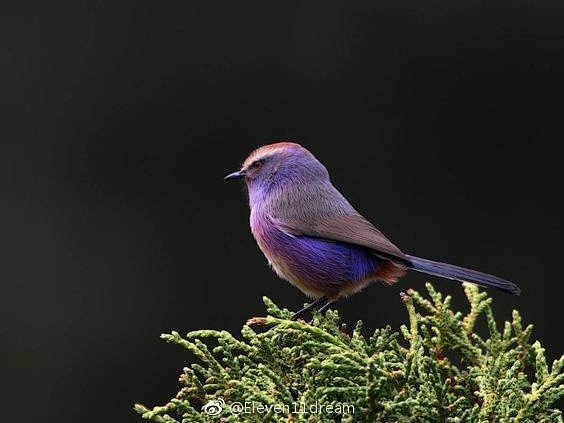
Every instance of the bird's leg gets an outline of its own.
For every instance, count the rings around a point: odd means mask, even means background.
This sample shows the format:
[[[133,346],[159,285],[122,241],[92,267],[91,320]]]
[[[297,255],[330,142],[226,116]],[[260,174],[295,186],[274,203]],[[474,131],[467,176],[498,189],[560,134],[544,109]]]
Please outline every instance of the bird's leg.
[[[326,303],[321,306],[317,311],[319,312],[317,313],[322,313],[328,309],[335,301],[336,300],[328,299]],[[308,323],[311,325],[313,324],[313,319],[314,321],[313,317]]]
[[[322,313],[330,307],[335,301],[330,299],[322,306],[318,309],[318,313]]]
[[[291,320],[296,320],[312,309],[318,306],[322,307],[319,309],[325,309],[327,304],[326,305],[327,301],[330,305],[333,301],[325,297],[321,297],[312,302],[300,310],[295,313],[291,316]],[[277,341],[278,345],[281,345],[282,336],[281,332],[278,336]]]
[[[329,306],[335,302],[335,300],[326,297],[322,297],[317,299],[300,310],[295,313],[291,316],[291,320],[297,320],[306,313],[314,308],[319,306],[318,312],[322,312],[326,310]],[[278,345],[281,345],[282,335],[281,332],[277,338]],[[311,326],[313,319],[308,322]]]
[[[322,297],[317,299],[300,310],[295,313],[291,316],[291,320],[296,320],[298,319],[310,310],[316,307],[320,306],[320,311],[333,302],[333,301],[325,297]]]

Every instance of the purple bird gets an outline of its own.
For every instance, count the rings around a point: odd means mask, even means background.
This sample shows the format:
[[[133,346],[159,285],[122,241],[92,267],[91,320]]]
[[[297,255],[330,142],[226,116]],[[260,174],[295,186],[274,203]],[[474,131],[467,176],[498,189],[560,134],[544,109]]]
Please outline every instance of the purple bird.
[[[513,294],[520,294],[520,288],[511,282],[492,275],[469,269],[405,254],[351,206],[347,199],[332,185],[327,169],[307,149],[293,142],[280,142],[260,147],[253,151],[244,162],[240,170],[228,175],[224,179],[245,178],[249,196],[251,230],[260,248],[276,273],[315,300],[291,317],[295,320],[314,307],[319,307],[320,313],[339,299],[359,292],[372,282],[377,281],[393,284],[409,269],[454,280],[471,282],[486,287],[494,287]]]

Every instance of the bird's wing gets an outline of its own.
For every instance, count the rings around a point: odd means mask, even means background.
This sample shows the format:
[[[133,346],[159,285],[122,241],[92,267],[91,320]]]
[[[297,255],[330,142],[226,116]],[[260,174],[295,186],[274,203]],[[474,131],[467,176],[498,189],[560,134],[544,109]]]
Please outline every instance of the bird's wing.
[[[275,220],[280,229],[294,236],[308,236],[349,243],[359,245],[371,249],[375,255],[381,256],[409,265],[410,261],[403,252],[390,241],[377,229],[367,220],[361,215],[357,213],[340,215],[322,215],[314,219],[300,219],[295,216],[291,219],[286,219],[277,217]]]

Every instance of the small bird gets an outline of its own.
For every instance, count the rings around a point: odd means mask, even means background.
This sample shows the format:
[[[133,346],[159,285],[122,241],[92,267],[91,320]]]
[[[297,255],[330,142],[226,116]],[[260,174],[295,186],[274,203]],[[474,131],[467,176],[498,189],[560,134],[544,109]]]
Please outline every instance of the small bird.
[[[339,299],[359,292],[372,282],[379,281],[389,284],[397,282],[408,269],[459,281],[466,281],[485,287],[493,287],[516,295],[520,295],[520,288],[510,281],[485,273],[449,264],[405,254],[364,217],[354,209],[344,196],[332,185],[327,169],[307,149],[294,142],[280,142],[256,148],[245,160],[240,170],[227,175],[225,179],[244,179],[247,187],[250,210],[250,225],[253,236],[272,267],[279,277],[288,281],[309,297],[316,300],[291,316],[295,320],[316,306],[321,313]]]

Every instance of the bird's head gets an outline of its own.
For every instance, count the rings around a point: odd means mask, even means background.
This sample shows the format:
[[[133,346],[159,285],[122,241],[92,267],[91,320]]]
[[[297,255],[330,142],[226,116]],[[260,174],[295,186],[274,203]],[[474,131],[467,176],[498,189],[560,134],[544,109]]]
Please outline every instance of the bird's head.
[[[240,170],[227,175],[225,179],[244,179],[251,195],[256,189],[266,193],[273,187],[279,187],[289,183],[313,183],[317,181],[328,180],[329,176],[325,167],[306,149],[297,143],[289,142],[279,142],[262,146],[253,151],[245,160]]]

